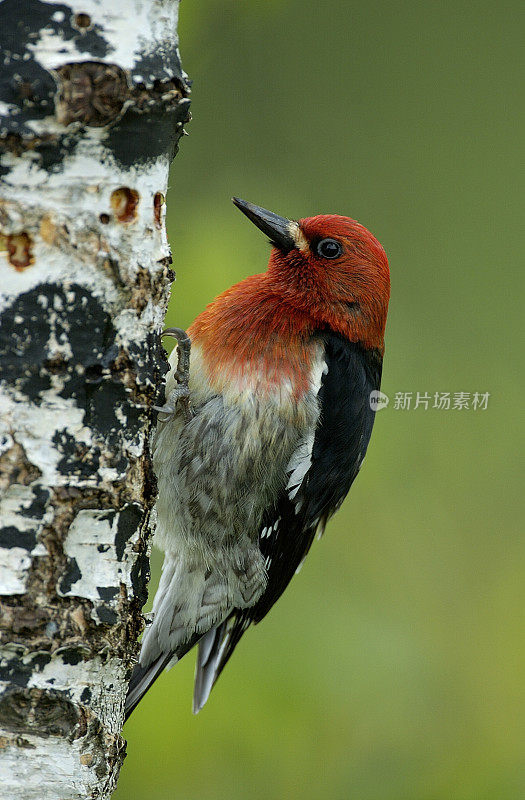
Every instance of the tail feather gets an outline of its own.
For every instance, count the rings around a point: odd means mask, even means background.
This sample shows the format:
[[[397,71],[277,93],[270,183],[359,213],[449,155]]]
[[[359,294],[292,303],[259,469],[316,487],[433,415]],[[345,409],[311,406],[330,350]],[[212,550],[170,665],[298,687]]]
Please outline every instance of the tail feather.
[[[132,674],[125,703],[125,719],[127,719],[145,694],[160,675],[164,669],[169,669],[173,666],[196,645],[201,638],[201,633],[194,633],[191,638],[178,648],[177,653],[170,652],[168,653],[163,652],[153,661],[144,667],[140,662],[136,664]]]
[[[163,670],[179,660],[199,642],[193,706],[194,713],[198,712],[206,702],[213,686],[239,640],[251,621],[246,611],[238,608],[232,611],[232,594],[239,594],[238,600],[243,600],[241,590],[234,581],[227,580],[221,572],[194,568],[185,557],[166,553],[160,582],[153,605],[154,620],[144,633],[139,661],[132,674],[125,706],[126,719]]]
[[[207,701],[212,689],[224,667],[231,656],[238,642],[251,621],[242,611],[234,611],[224,622],[208,631],[199,641],[193,700],[193,713],[197,714],[203,707]]]
[[[195,714],[199,712],[206,702],[209,696],[215,680],[218,655],[222,634],[225,623],[223,623],[219,626],[211,629],[201,640],[198,647],[193,700],[193,713]]]
[[[127,720],[134,709],[141,699],[161,673],[175,657],[171,653],[167,655],[163,653],[154,661],[145,668],[139,663],[135,666],[128,689],[125,704],[125,719]]]

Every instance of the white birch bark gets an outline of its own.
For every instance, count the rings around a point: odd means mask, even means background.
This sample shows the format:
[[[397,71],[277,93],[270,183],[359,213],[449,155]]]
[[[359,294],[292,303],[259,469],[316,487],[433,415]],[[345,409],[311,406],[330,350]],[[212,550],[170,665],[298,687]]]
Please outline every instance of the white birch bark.
[[[188,113],[188,88],[177,51],[177,0],[2,0],[0,8],[0,348],[0,795],[14,800],[67,800],[109,797],[115,787],[126,744],[120,735],[127,682],[139,632],[148,575],[149,516],[155,492],[148,447],[152,404],[157,400],[164,366],[159,341],[172,275],[163,215],[169,165]]]

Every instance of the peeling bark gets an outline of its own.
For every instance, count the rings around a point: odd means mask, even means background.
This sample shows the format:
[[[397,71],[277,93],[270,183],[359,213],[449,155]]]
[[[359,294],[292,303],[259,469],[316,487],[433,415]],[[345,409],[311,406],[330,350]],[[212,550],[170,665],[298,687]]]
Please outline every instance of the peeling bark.
[[[93,0],[62,2],[32,0],[0,1],[0,270],[0,783],[3,797],[44,800],[109,797],[116,783],[126,744],[120,736],[126,687],[139,633],[149,571],[148,544],[155,487],[148,446],[152,415],[166,363],[158,341],[173,275],[164,222],[168,169],[189,114],[188,87],[177,52],[177,0]]]

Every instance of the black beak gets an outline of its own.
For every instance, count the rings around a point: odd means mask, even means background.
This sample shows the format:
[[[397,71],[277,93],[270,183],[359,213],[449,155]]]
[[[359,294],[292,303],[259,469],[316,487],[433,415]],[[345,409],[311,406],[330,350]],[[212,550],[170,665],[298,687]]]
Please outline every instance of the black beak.
[[[291,229],[294,224],[291,220],[280,216],[263,208],[235,197],[231,200],[259,229],[269,237],[272,243],[282,251],[286,253],[293,249],[297,246],[295,241],[291,233]]]

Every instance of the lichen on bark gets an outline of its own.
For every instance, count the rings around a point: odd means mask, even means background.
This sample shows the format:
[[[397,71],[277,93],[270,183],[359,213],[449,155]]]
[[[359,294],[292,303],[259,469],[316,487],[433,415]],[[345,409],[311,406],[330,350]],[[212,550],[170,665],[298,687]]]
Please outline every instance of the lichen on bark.
[[[61,3],[35,0],[4,0],[0,5],[0,45],[4,58],[0,81],[0,384],[0,779],[7,796],[28,799],[110,797],[125,751],[120,734],[127,679],[142,625],[141,608],[146,597],[150,514],[156,492],[148,444],[165,363],[159,339],[173,273],[164,222],[168,169],[189,114],[188,83],[180,65],[176,32],[178,4],[176,0],[135,0],[120,7],[111,0]]]

